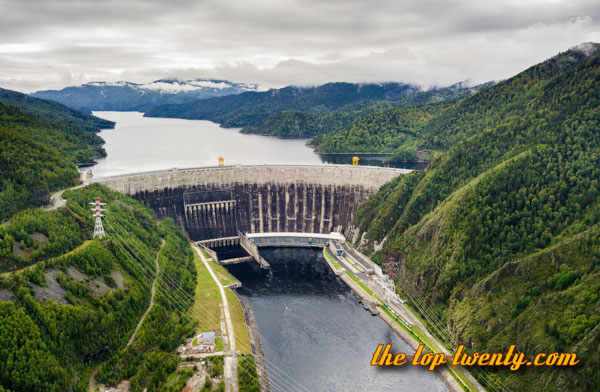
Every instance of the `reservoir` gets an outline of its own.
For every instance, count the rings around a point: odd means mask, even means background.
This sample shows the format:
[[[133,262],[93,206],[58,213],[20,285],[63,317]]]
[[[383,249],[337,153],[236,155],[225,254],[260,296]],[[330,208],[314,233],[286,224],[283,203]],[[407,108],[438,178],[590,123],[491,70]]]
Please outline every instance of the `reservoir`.
[[[282,248],[261,248],[261,254],[271,265],[272,271],[268,274],[256,274],[245,264],[229,266],[230,271],[243,283],[238,292],[253,311],[264,354],[267,361],[267,372],[273,364],[302,385],[304,390],[315,392],[347,391],[356,392],[399,391],[447,391],[446,387],[436,374],[419,367],[406,366],[394,368],[370,367],[370,360],[378,344],[392,344],[395,352],[413,353],[411,347],[395,334],[384,321],[365,310],[349,287],[335,276],[322,257],[320,249]],[[283,392],[280,379],[271,384],[272,392]]]
[[[97,164],[90,169],[95,177],[100,177],[156,170],[210,166],[216,166],[221,155],[224,159],[225,165],[302,164],[351,164],[354,154],[316,154],[311,147],[307,146],[307,139],[282,139],[273,137],[240,133],[238,128],[222,128],[216,123],[210,121],[143,117],[143,113],[132,112],[97,111],[92,113],[99,117],[116,122],[115,129],[103,129],[98,135],[106,141],[104,147],[108,156],[97,160]],[[358,154],[362,165],[384,166],[383,160],[388,155],[374,154]],[[406,163],[396,167],[412,169],[422,169],[422,164]]]
[[[96,116],[116,122],[115,129],[102,130],[99,134],[106,142],[104,146],[108,156],[97,160],[98,164],[91,169],[95,177],[100,177],[162,169],[213,166],[218,165],[218,157],[222,156],[226,165],[247,164],[322,164],[321,158],[306,144],[306,140],[292,139],[281,139],[265,136],[241,134],[238,129],[230,129],[222,128],[217,124],[209,121],[143,117],[143,112],[112,112],[104,111],[92,113]]]

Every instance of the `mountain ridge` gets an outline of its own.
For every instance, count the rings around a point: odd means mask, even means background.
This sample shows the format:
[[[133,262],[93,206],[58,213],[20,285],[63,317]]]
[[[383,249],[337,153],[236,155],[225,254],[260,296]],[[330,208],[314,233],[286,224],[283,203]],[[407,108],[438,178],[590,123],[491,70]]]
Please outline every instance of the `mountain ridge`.
[[[164,78],[147,83],[136,83],[124,81],[114,82],[92,81],[79,86],[71,86],[58,90],[44,90],[31,93],[33,97],[53,100],[75,109],[87,111],[100,110],[133,111],[144,111],[156,105],[162,104],[187,102],[191,100],[258,90],[259,86],[253,84],[237,83],[219,79],[190,79]]]
[[[422,102],[434,102],[460,98],[479,88],[463,87],[458,85],[424,91],[419,87],[410,84],[390,82],[384,83],[360,83],[332,82],[317,86],[288,86],[263,92],[249,92],[194,101],[182,104],[160,105],[148,110],[144,115],[150,117],[168,117],[210,120],[218,123],[223,127],[242,127],[242,132],[287,137],[295,137],[304,138],[327,133],[345,125],[357,118],[376,111],[395,106],[407,105]]]

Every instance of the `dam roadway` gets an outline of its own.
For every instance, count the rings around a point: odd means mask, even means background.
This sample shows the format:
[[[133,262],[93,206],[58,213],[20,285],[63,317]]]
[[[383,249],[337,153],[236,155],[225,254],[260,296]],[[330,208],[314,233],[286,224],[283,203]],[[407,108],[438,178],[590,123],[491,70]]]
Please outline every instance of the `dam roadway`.
[[[337,165],[248,165],[163,170],[99,178],[94,180],[151,206],[160,218],[170,217],[179,223],[192,240],[196,241],[237,236],[238,231],[243,233],[290,232],[327,234],[331,232],[343,233],[349,228],[357,208],[371,195],[387,182],[412,170],[380,167]]]

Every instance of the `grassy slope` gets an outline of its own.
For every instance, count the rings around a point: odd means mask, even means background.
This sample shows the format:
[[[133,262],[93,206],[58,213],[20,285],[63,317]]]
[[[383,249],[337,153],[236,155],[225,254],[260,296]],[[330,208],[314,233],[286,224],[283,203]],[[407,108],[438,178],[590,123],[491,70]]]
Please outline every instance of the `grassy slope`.
[[[195,294],[195,300],[194,304],[190,310],[192,316],[199,315],[198,317],[202,316],[202,324],[200,327],[201,331],[207,331],[211,330],[220,331],[220,327],[221,311],[220,306],[222,302],[220,292],[212,277],[197,253],[194,251],[194,262],[197,272],[197,282]]]
[[[195,313],[201,315],[206,314],[206,318],[202,320],[201,330],[220,330],[219,321],[221,317],[220,305],[222,301],[218,287],[195,251],[194,256],[194,260],[198,273],[198,283],[196,291],[196,299],[192,309]],[[240,301],[230,287],[225,289],[225,293],[228,301],[236,342],[236,349],[243,354],[250,354],[251,352],[247,328],[243,311]],[[209,263],[221,284],[226,285],[240,282],[235,278],[223,267],[210,259],[209,259]],[[209,256],[202,250],[201,250],[207,259]]]
[[[373,242],[387,238],[383,250],[375,254],[376,259],[397,266],[400,285],[416,286],[454,339],[476,351],[502,351],[513,342],[528,353],[576,350],[585,359],[584,377],[570,370],[540,369],[500,375],[508,385],[518,390],[571,390],[572,384],[583,390],[598,387],[598,311],[600,292],[598,282],[600,241],[598,224],[600,216],[598,179],[600,175],[600,142],[597,130],[600,101],[590,92],[599,90],[600,55],[584,56],[577,51],[569,51],[495,86],[465,99],[428,121],[421,133],[427,147],[448,150],[435,159],[429,171],[402,177],[385,187],[357,212],[355,223],[364,235],[363,248],[372,251]]]

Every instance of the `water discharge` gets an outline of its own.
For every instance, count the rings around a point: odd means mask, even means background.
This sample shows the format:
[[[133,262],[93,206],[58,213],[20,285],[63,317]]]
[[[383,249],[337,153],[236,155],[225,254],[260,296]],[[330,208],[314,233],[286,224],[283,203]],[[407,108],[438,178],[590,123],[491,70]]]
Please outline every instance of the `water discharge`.
[[[230,266],[232,273],[242,281],[243,286],[240,293],[253,310],[264,353],[269,362],[275,364],[312,392],[351,391],[359,392],[380,391],[447,391],[446,387],[436,374],[423,369],[409,366],[389,369],[370,366],[369,362],[378,344],[392,344],[395,352],[412,352],[410,346],[396,335],[382,320],[364,309],[353,292],[333,274],[323,259],[320,250],[291,248],[268,249],[262,248],[261,253],[272,266],[272,273],[258,275],[245,265]],[[273,392],[284,391],[276,386],[272,387]]]

